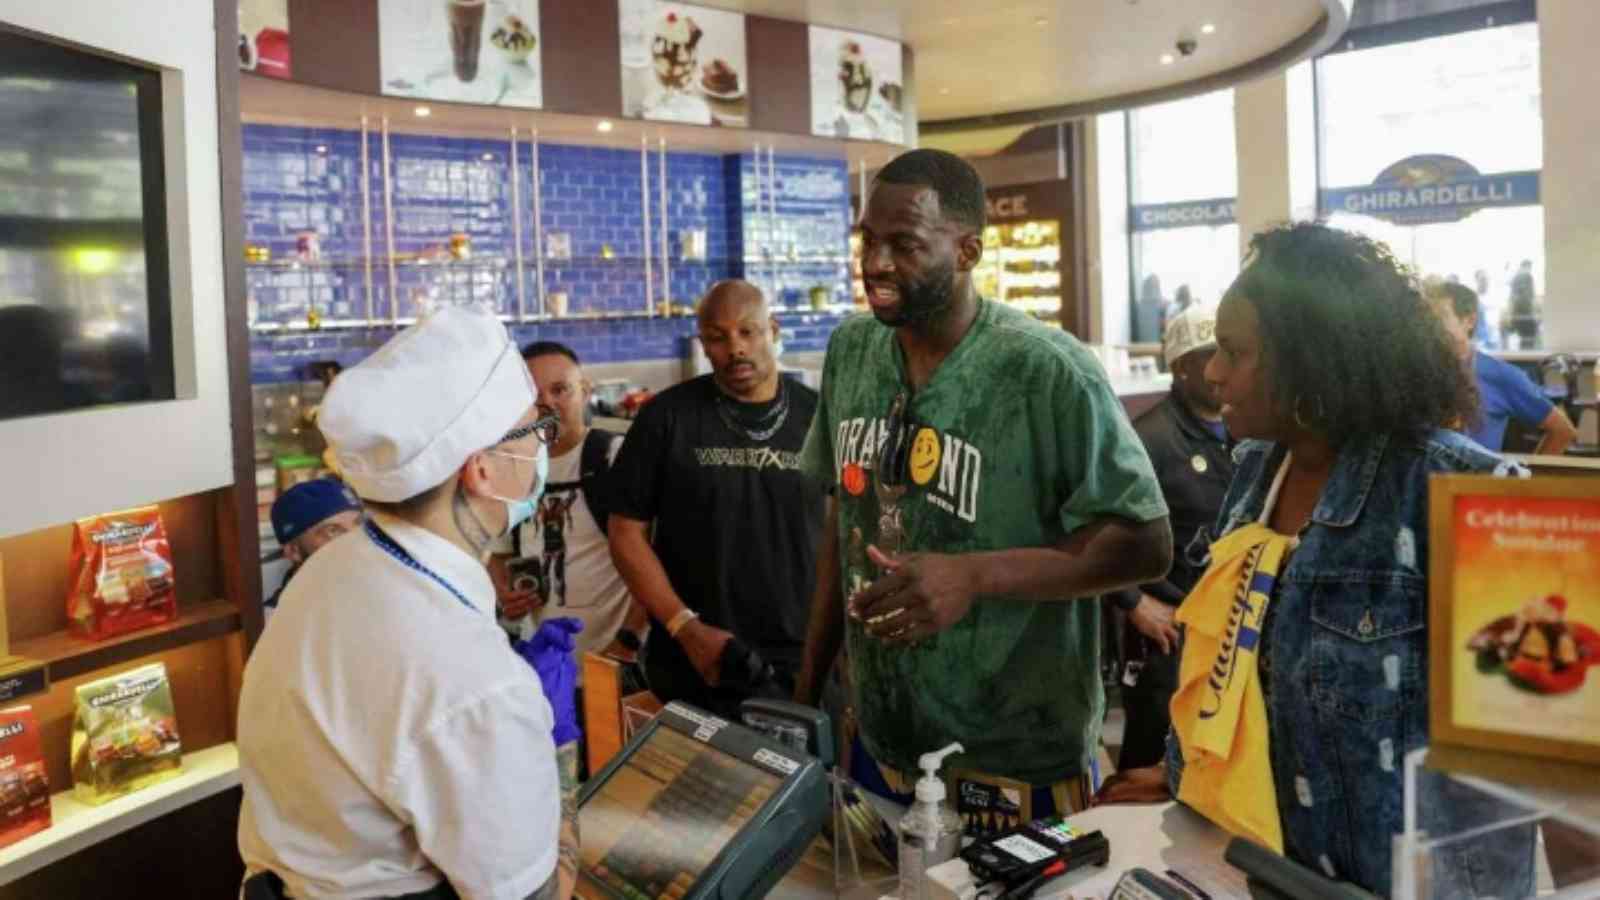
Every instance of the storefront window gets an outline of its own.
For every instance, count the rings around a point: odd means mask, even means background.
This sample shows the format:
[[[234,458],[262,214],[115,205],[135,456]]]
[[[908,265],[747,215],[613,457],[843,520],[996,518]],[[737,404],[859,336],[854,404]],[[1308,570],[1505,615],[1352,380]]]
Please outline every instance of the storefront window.
[[[1132,337],[1135,342],[1159,342],[1164,321],[1172,314],[1191,303],[1214,305],[1237,274],[1239,234],[1233,214],[1238,178],[1232,89],[1135,110],[1129,114],[1130,208],[1129,221],[1133,279]]]
[[[1539,319],[1544,280],[1544,227],[1537,189],[1542,150],[1538,25],[1531,21],[1495,25],[1481,18],[1474,29],[1392,44],[1356,35],[1356,49],[1327,55],[1317,61],[1322,211],[1332,225],[1359,231],[1383,241],[1421,276],[1458,280],[1480,292],[1485,314],[1479,341],[1491,347],[1527,348],[1540,346]]]

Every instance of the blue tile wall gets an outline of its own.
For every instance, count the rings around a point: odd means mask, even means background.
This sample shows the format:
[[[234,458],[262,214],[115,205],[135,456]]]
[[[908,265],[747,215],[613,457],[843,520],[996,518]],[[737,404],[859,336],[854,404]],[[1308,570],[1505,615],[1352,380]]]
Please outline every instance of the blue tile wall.
[[[850,219],[849,172],[845,160],[781,155],[772,160],[743,153],[726,173],[730,184],[737,183],[742,214],[741,253],[745,267],[744,277],[760,285],[783,306],[804,305],[813,286],[827,287],[838,304],[850,301],[848,254]]]
[[[647,192],[651,222],[652,298],[689,306],[717,279],[745,276],[784,305],[804,305],[813,286],[825,285],[839,302],[848,301],[848,173],[843,160],[778,156],[776,195],[751,155],[667,153],[668,283],[664,289],[660,253],[660,157],[652,152],[645,186],[637,151],[540,144],[541,219],[545,235],[566,235],[572,258],[545,261],[546,292],[567,294],[567,313],[631,316],[512,325],[519,343],[539,338],[568,341],[586,361],[600,363],[681,357],[692,318],[643,318],[647,308],[641,195]],[[518,312],[510,141],[392,135],[393,249],[398,258],[396,298],[388,294],[381,146],[374,134],[369,151],[374,271],[371,301],[376,317],[412,318],[427,303],[479,302],[512,317]],[[329,326],[366,319],[368,299],[362,260],[367,256],[361,202],[361,135],[351,131],[246,124],[243,133],[246,243],[268,248],[276,264],[246,267],[252,312],[259,323],[302,324],[313,306]],[[352,366],[393,334],[393,328],[330,327],[320,331],[255,332],[251,344],[253,381],[301,380],[308,362],[330,358]],[[821,350],[840,316],[796,312],[780,315],[790,351]],[[535,313],[534,229],[525,226],[523,303]],[[531,220],[530,145],[524,141],[515,149],[521,201]],[[314,265],[295,265],[298,235],[315,231],[323,259]],[[450,234],[468,234],[473,256],[466,262],[440,261]],[[706,259],[683,260],[683,234],[705,231]]]

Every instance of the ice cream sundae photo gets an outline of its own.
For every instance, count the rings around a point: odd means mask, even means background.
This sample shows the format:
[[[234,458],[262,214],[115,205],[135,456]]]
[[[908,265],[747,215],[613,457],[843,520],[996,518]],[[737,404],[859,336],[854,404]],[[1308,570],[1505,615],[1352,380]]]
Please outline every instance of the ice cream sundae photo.
[[[537,44],[537,37],[522,19],[514,15],[509,15],[491,34],[490,43],[500,51],[510,63],[525,63]]]
[[[690,84],[695,68],[697,48],[704,33],[691,18],[670,10],[660,22],[652,43],[652,59],[657,79],[663,87],[669,90],[683,90]]]
[[[1504,674],[1513,685],[1530,692],[1549,695],[1570,693],[1583,685],[1588,666],[1600,663],[1600,632],[1585,624],[1572,621],[1567,618],[1568,600],[1560,594],[1530,598],[1516,614],[1495,619],[1472,635],[1465,648],[1476,654],[1478,670],[1485,674]]]
[[[850,112],[864,113],[872,99],[873,72],[859,42],[851,40],[843,43],[840,48],[839,59],[839,79],[843,103]]]

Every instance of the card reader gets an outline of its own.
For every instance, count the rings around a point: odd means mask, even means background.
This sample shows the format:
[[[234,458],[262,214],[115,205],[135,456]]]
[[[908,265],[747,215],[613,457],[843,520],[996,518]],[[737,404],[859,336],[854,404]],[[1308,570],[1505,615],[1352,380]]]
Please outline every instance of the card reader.
[[[962,851],[961,858],[966,861],[978,881],[999,881],[1009,885],[1027,881],[1058,860],[1064,861],[1068,871],[1088,865],[1105,865],[1109,863],[1110,843],[1100,831],[1085,832],[1072,826],[1062,817],[1053,817],[1035,821],[977,842]]]

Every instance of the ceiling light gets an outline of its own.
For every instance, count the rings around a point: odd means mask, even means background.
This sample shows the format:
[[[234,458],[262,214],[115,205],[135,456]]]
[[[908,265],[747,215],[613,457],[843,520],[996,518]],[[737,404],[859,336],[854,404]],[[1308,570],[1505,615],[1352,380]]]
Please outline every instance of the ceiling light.
[[[937,90],[940,95],[948,95],[951,93],[951,89],[947,87],[942,87]]]
[[[596,127],[599,132],[604,133],[608,133],[612,131],[614,126],[612,122],[608,120],[600,120]]]
[[[484,153],[481,158],[484,162],[493,161],[494,157],[492,153]]]
[[[1170,54],[1163,54],[1160,58],[1160,63],[1163,65],[1171,65],[1174,61],[1174,57]]]
[[[427,106],[417,106],[414,110],[415,117],[425,118],[431,115],[431,108]]]
[[[315,152],[319,154],[326,154],[328,151],[328,147],[325,145],[316,145]]]
[[[1210,23],[1202,24],[1201,33],[1207,35],[1214,34],[1216,30],[1216,26]]]

